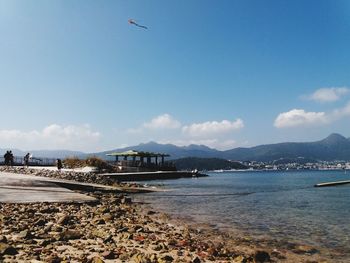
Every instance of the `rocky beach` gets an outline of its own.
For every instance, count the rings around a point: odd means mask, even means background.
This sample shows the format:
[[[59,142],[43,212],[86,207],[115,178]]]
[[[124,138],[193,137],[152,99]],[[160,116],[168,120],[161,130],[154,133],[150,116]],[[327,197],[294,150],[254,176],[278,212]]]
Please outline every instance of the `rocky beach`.
[[[135,203],[131,197],[123,194],[95,192],[88,193],[98,201],[81,203],[4,203],[0,204],[0,262],[145,262],[244,262],[335,262],[321,258],[320,251],[312,247],[304,245],[292,244],[282,246],[276,242],[257,240],[235,236],[231,233],[222,233],[207,226],[199,225],[194,222],[187,222],[176,219],[155,210],[147,204]],[[104,177],[90,173],[63,172],[17,168],[10,168],[2,167],[1,171],[50,177],[111,185],[115,184],[122,185]]]

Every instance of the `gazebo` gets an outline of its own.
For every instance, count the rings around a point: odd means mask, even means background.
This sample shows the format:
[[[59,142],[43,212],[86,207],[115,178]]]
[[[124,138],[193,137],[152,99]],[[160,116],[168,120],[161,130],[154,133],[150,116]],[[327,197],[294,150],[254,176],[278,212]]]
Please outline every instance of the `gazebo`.
[[[115,156],[115,161],[120,171],[141,171],[146,170],[144,171],[155,170],[153,171],[160,170],[175,170],[174,165],[169,163],[170,162],[165,162],[165,157],[169,157],[169,154],[149,152],[129,150],[124,152],[116,152],[108,153],[107,156]]]

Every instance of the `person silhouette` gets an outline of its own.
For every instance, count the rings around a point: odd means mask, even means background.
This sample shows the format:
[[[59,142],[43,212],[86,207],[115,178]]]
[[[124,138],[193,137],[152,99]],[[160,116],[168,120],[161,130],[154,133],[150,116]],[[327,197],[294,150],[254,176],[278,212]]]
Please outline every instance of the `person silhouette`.
[[[62,167],[62,163],[61,159],[57,159],[56,162],[57,167],[58,171],[62,171],[61,170],[63,166]]]
[[[28,153],[24,156],[23,160],[24,162],[24,166],[27,167],[29,166],[30,153]]]
[[[14,156],[11,150],[9,152],[9,165],[12,166],[13,166],[14,162]]]
[[[4,163],[7,167],[9,165],[10,161],[10,155],[9,151],[6,151],[5,155],[4,153]]]

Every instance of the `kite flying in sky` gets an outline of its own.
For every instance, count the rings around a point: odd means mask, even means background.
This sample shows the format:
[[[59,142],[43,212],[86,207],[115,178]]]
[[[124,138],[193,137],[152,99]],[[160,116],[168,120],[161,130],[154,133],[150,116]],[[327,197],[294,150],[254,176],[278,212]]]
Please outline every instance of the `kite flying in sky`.
[[[132,24],[138,27],[144,28],[145,29],[149,29],[147,27],[139,24],[134,20],[133,19],[129,19],[128,22],[130,24]]]

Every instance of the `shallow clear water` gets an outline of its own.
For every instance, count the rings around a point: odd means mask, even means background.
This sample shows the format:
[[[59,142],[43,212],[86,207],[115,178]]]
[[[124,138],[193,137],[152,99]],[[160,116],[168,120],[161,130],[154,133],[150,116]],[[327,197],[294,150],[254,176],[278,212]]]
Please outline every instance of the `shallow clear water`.
[[[137,196],[138,201],[150,202],[155,207],[170,214],[185,217],[189,217],[197,222],[213,224],[221,230],[235,229],[253,236],[269,237],[275,239],[291,242],[296,242],[339,251],[350,256],[350,185],[346,185],[334,187],[318,188],[312,187],[316,183],[341,180],[350,180],[350,172],[338,171],[287,171],[285,172],[250,172],[210,173],[207,178],[153,181],[146,184],[159,184],[172,191],[159,193]]]

